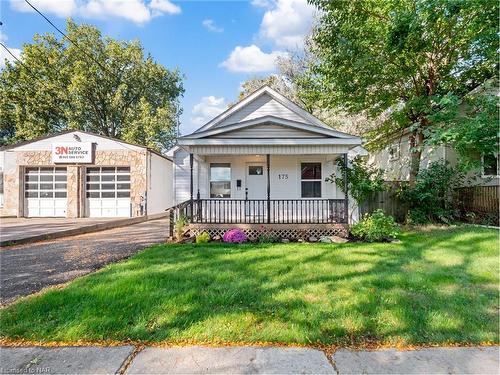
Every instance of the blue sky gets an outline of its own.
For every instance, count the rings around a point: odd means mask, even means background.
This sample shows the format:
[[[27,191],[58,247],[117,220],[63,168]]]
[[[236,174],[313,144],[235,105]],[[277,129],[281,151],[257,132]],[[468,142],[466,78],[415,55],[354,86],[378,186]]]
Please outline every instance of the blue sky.
[[[184,84],[186,91],[181,103],[184,112],[181,118],[181,132],[186,135],[226,108],[228,104],[235,101],[241,82],[252,76],[263,76],[273,72],[275,59],[301,46],[303,36],[310,30],[315,10],[304,0],[195,1],[153,0],[30,0],[33,4],[45,14],[59,27],[63,30],[67,16],[80,23],[89,23],[98,27],[104,35],[126,40],[139,39],[144,47],[158,62],[171,69],[178,67],[186,77]],[[0,20],[4,23],[0,30],[0,40],[19,55],[23,43],[29,43],[35,33],[56,32],[42,17],[32,11],[23,0],[0,0]],[[6,57],[3,48],[0,52],[1,66]]]

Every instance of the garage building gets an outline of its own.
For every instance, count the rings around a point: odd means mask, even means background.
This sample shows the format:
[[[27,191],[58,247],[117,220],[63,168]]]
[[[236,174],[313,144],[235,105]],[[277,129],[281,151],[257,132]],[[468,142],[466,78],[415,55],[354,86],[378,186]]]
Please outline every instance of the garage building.
[[[69,218],[90,217],[132,217],[162,213],[172,205],[172,163],[170,159],[151,149],[112,138],[81,131],[69,131],[2,148],[0,154],[1,181],[0,202],[0,216],[33,217],[65,217]]]

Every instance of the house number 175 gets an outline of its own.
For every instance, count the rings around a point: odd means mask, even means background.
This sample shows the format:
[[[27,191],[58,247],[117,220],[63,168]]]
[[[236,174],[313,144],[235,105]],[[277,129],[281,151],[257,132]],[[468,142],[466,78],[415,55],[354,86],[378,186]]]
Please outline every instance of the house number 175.
[[[288,178],[288,174],[278,174],[278,179],[281,180],[287,180]]]

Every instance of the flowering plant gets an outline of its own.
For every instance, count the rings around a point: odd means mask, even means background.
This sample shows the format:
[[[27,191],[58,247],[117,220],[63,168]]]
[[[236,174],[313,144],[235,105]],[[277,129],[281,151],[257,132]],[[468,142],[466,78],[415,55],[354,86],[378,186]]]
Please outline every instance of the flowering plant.
[[[247,237],[243,231],[239,229],[232,229],[228,231],[223,235],[223,241],[229,243],[242,243],[246,241]]]

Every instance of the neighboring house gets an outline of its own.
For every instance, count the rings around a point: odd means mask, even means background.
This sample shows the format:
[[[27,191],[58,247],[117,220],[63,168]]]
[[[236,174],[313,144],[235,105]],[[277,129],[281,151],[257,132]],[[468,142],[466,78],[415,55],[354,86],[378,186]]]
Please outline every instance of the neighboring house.
[[[210,121],[193,133],[179,138],[177,147],[169,153],[174,162],[174,193],[175,203],[183,208],[195,232],[206,230],[213,234],[221,234],[226,228],[241,227],[253,236],[262,226],[284,236],[293,236],[304,230],[314,235],[333,234],[345,229],[345,223],[357,219],[357,208],[344,195],[339,187],[324,181],[326,177],[338,172],[336,161],[339,157],[347,161],[347,152],[362,145],[361,138],[336,131],[271,88],[264,86]]]
[[[172,163],[170,159],[150,149],[115,139],[81,131],[69,131],[6,147],[0,148],[1,192],[0,216],[33,217],[131,217],[162,213],[172,205]]]
[[[394,137],[386,148],[376,151],[369,152],[369,163],[379,168],[384,170],[385,179],[388,181],[408,181],[410,172],[410,140],[409,142],[410,131],[405,131]],[[468,183],[481,186],[495,186],[499,185],[500,177],[498,159],[498,154],[493,155],[486,155],[481,158],[483,166],[478,170],[471,171],[468,175]],[[437,146],[425,146],[422,153],[420,164],[420,169],[426,169],[430,163],[442,160],[447,161],[450,166],[456,166],[458,160],[456,151],[451,146],[443,145]]]
[[[409,140],[410,132],[407,128],[407,130],[394,134],[385,148],[377,151],[370,151],[369,162],[373,165],[385,171],[385,178],[389,181],[408,181],[410,169],[410,144]],[[481,168],[469,172],[467,184],[482,186],[498,186],[500,181],[500,167],[498,153],[490,155],[478,155],[477,158],[481,160]],[[422,152],[420,166],[421,169],[425,169],[432,162],[443,160],[448,162],[450,166],[456,166],[458,161],[458,156],[455,150],[450,145],[440,145],[438,146],[425,146]],[[492,79],[480,86],[467,95],[489,94],[499,96],[498,81]]]

